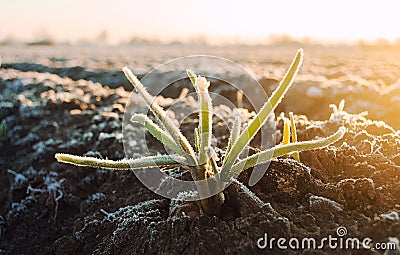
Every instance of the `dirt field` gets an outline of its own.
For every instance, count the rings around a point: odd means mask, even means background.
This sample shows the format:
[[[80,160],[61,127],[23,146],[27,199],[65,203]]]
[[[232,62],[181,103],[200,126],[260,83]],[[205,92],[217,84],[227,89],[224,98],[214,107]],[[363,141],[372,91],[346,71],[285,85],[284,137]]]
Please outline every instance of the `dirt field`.
[[[248,189],[263,202],[256,205],[244,192],[240,184],[230,186],[224,193],[227,198],[222,212],[215,216],[201,215],[195,203],[185,203],[177,208],[174,201],[157,195],[145,187],[132,172],[116,172],[78,167],[57,163],[53,154],[61,152],[115,159],[125,158],[122,134],[123,113],[132,89],[120,69],[127,64],[140,77],[166,61],[189,55],[205,54],[227,58],[241,65],[255,75],[269,96],[288,67],[297,49],[289,47],[195,47],[174,45],[166,46],[82,47],[65,46],[31,47],[2,45],[2,65],[0,69],[0,120],[6,120],[6,134],[0,141],[0,254],[261,254],[399,254],[400,222],[398,214],[400,210],[400,51],[377,49],[305,47],[305,62],[293,86],[275,112],[278,144],[282,130],[281,112],[294,111],[300,140],[307,140],[332,134],[343,124],[348,130],[344,138],[328,148],[300,153],[302,164],[290,159],[277,159],[272,161],[261,181]],[[277,247],[260,249],[256,242],[266,234],[271,238],[313,238],[320,240],[331,235],[337,238],[339,226],[347,229],[346,237],[372,239],[371,249],[282,249]],[[179,81],[158,98],[167,107],[188,83]],[[219,147],[226,147],[228,128],[216,118],[213,126]],[[138,138],[136,144],[147,144],[152,153],[162,152],[164,148],[154,140]],[[182,124],[183,132],[191,138],[197,119],[186,119]],[[346,100],[344,111],[332,116],[329,104],[338,104],[342,98]],[[196,108],[189,97],[179,101],[178,110]],[[211,67],[216,76],[227,77],[232,75],[221,66]],[[397,241],[397,251],[378,248],[375,244],[384,244]],[[236,91],[228,90],[221,94],[236,103]],[[239,176],[239,182],[247,186],[250,171]],[[232,112],[222,106],[218,111],[229,120]],[[143,106],[137,105],[137,111],[143,111]],[[210,90],[218,91],[217,83]],[[188,68],[176,65],[176,70]]]

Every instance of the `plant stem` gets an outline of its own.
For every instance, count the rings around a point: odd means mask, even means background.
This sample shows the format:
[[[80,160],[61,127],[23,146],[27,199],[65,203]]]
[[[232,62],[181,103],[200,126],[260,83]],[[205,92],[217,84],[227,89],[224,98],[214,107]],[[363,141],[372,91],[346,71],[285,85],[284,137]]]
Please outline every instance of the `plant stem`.
[[[276,146],[272,148],[263,151],[255,154],[240,161],[233,166],[230,172],[230,177],[237,173],[239,173],[258,164],[266,162],[274,158],[287,154],[291,152],[296,151],[310,150],[324,147],[329,145],[337,141],[343,137],[346,131],[345,127],[341,126],[337,132],[330,136],[319,140],[298,142],[289,144]]]
[[[78,166],[85,166],[95,168],[103,168],[113,170],[127,170],[143,168],[148,168],[160,166],[165,166],[178,165],[182,164],[185,160],[185,158],[177,155],[163,155],[143,157],[135,159],[125,159],[117,161],[100,159],[93,157],[84,157],[68,154],[58,153],[54,155],[58,162],[67,163],[72,164]]]
[[[195,87],[197,87],[198,97],[199,102],[200,106],[199,121],[199,135],[200,139],[199,154],[199,165],[207,164],[206,147],[210,147],[211,143],[212,133],[212,108],[211,99],[209,94],[208,89],[210,83],[203,77],[196,77],[195,83]]]
[[[285,145],[290,143],[290,121],[285,117],[283,117],[284,126],[283,129],[283,135],[282,144]],[[283,155],[284,158],[286,158],[290,155]]]
[[[3,119],[0,125],[0,138],[4,137],[6,133],[6,121],[7,120]]]
[[[198,128],[195,128],[194,131],[194,135],[195,149],[198,154],[199,152],[200,148],[199,139],[200,141],[199,134]]]
[[[215,215],[219,213],[221,209],[222,204],[224,203],[225,199],[223,192],[219,192],[219,193],[205,199],[200,200],[201,207],[203,212],[207,215]]]
[[[149,107],[158,119],[161,124],[164,125],[167,131],[177,144],[179,144],[187,154],[185,156],[188,162],[192,165],[197,165],[197,160],[194,151],[187,139],[183,135],[178,128],[168,116],[164,110],[158,105],[152,95],[149,94],[145,88],[137,78],[131,71],[128,67],[124,67],[123,71],[128,79],[131,83],[142,96],[145,101]]]
[[[297,133],[294,119],[293,112],[289,112],[290,121],[291,133],[292,142],[295,143],[297,142]],[[296,161],[300,162],[300,158],[298,150],[293,153],[293,157]]]
[[[284,120],[283,137],[282,144],[285,145],[290,143],[290,122],[286,117],[282,120]]]
[[[170,148],[171,149],[176,153],[181,156],[185,156],[185,153],[174,141],[169,135],[156,124],[147,116],[143,114],[134,114],[131,119],[132,122],[134,122],[138,123],[142,125],[156,138],[163,144]]]
[[[229,154],[229,153],[231,149],[233,144],[236,142],[240,135],[240,131],[241,123],[240,117],[236,116],[234,122],[231,132],[228,142],[228,145],[226,150],[225,155]],[[224,163],[226,159],[225,157],[224,161]]]
[[[249,124],[246,129],[242,132],[240,136],[233,146],[230,152],[227,156],[224,165],[222,169],[222,174],[224,177],[228,176],[231,169],[234,163],[237,159],[240,154],[243,150],[250,142],[254,137],[265,122],[270,114],[276,107],[278,105],[289,88],[292,85],[294,78],[298,71],[303,59],[303,50],[299,49],[291,65],[280,84],[252,121]],[[225,178],[221,179],[224,180]]]

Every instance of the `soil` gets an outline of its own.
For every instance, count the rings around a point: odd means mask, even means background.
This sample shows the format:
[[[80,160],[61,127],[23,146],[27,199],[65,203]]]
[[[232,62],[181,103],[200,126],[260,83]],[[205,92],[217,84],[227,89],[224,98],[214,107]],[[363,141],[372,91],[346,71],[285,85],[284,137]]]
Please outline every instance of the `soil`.
[[[328,88],[319,84],[300,81],[301,87],[289,93],[277,110],[276,115],[289,109],[297,113],[308,113],[295,116],[299,140],[303,141],[330,135],[343,125],[349,130],[343,139],[326,148],[300,153],[301,164],[289,158],[274,159],[268,166],[266,173],[256,185],[249,187],[248,182],[251,170],[241,174],[235,182],[224,191],[226,199],[222,212],[214,216],[202,215],[195,202],[181,202],[164,198],[147,189],[132,172],[97,170],[57,163],[54,158],[54,153],[61,152],[121,160],[125,156],[122,141],[122,121],[124,109],[131,92],[120,72],[112,72],[87,70],[83,67],[57,67],[31,63],[10,63],[3,64],[0,70],[0,83],[1,99],[0,120],[7,119],[6,135],[0,141],[0,254],[265,254],[383,254],[386,250],[346,249],[278,249],[276,242],[272,248],[261,249],[256,245],[260,238],[314,238],[318,240],[329,236],[338,237],[337,231],[340,226],[347,229],[346,237],[369,238],[375,243],[400,240],[400,139],[398,107],[388,105],[388,100],[396,104],[398,91],[390,92],[372,94],[374,89],[354,83],[353,88],[359,89],[344,92],[334,86]],[[372,102],[369,114],[340,111],[330,117],[329,103],[338,102],[339,95],[345,95],[353,109],[360,109],[362,102]],[[228,128],[216,117],[214,126],[218,147],[226,147]],[[171,105],[187,81],[158,97],[159,102],[165,106]],[[194,118],[183,121],[183,132],[192,139],[192,131],[198,121]],[[194,107],[193,98],[187,98],[179,101],[177,109],[189,110]],[[276,85],[276,79],[264,78],[260,80],[268,94]],[[147,139],[151,152],[160,152],[164,149],[155,140]],[[234,113],[222,105],[216,111],[233,121]],[[309,91],[312,104],[301,105],[296,98],[304,96]],[[282,121],[279,116],[276,123],[278,144],[281,138]],[[228,90],[224,95],[234,100],[234,93]],[[249,119],[251,114],[243,109],[243,119]],[[145,110],[143,105],[137,104],[138,112]],[[384,254],[400,254],[399,249]],[[146,141],[137,140],[136,144],[146,144]]]

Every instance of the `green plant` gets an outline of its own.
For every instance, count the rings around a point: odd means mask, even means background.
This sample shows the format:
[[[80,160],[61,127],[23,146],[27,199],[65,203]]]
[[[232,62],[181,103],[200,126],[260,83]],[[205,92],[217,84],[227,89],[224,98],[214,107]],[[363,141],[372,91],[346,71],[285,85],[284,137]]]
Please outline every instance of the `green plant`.
[[[6,121],[5,119],[3,120],[2,121],[0,125],[0,138],[3,138],[5,136],[6,132]]]
[[[212,104],[208,89],[210,84],[204,77],[198,76],[193,71],[187,70],[188,75],[197,93],[200,107],[199,120],[199,126],[195,130],[195,147],[191,146],[187,139],[162,108],[155,102],[154,97],[149,94],[141,83],[128,68],[124,66],[123,71],[136,90],[141,95],[156,118],[158,123],[154,123],[150,118],[142,114],[133,114],[131,121],[139,123],[145,127],[152,135],[177,154],[145,157],[134,159],[126,159],[118,161],[104,160],[91,157],[83,157],[65,154],[55,154],[56,159],[60,162],[69,163],[76,165],[119,170],[126,170],[149,167],[179,165],[190,171],[194,181],[207,180],[205,185],[198,185],[197,188],[201,199],[200,202],[203,212],[207,214],[216,214],[224,200],[223,191],[231,178],[243,171],[273,158],[292,154],[296,160],[300,161],[298,151],[315,149],[330,145],[340,139],[345,134],[345,127],[340,127],[338,131],[331,136],[318,140],[298,142],[292,113],[289,114],[290,120],[284,117],[284,136],[282,144],[244,158],[239,157],[276,107],[292,84],[302,62],[303,56],[303,50],[299,49],[290,67],[277,88],[255,117],[250,121],[244,130],[240,130],[240,119],[236,117],[223,159],[218,159],[211,145],[212,125]],[[290,144],[290,130],[292,134],[292,141]]]

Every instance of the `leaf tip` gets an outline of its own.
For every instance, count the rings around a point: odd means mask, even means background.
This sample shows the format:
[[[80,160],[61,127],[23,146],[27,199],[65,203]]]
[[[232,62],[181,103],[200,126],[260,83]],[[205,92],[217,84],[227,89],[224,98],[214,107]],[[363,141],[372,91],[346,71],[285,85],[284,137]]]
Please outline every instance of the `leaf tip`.
[[[122,69],[122,70],[125,74],[125,75],[130,72],[132,71],[127,67],[129,66],[124,66]]]
[[[66,154],[62,153],[57,153],[56,152],[55,157],[58,162],[63,162],[64,160],[63,159]]]
[[[187,75],[194,86],[195,83],[195,79],[196,81],[197,75],[190,69],[186,69],[186,70]]]

